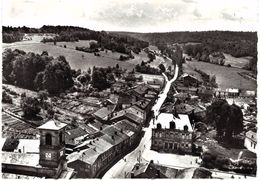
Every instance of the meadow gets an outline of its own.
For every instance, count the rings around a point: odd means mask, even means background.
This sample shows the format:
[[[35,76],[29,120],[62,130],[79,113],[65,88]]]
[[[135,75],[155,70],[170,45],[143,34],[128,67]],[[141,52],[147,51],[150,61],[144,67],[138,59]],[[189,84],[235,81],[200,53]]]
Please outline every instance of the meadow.
[[[70,65],[73,69],[80,69],[84,71],[86,71],[94,66],[99,67],[116,66],[117,63],[118,65],[124,69],[132,70],[133,69],[135,65],[125,61],[119,61],[118,59],[120,55],[120,53],[113,53],[109,50],[108,53],[102,52],[99,54],[102,56],[96,56],[95,57],[93,53],[87,53],[78,51],[73,49],[61,47],[57,45],[46,44],[42,43],[27,43],[29,42],[23,43],[19,42],[17,43],[7,44],[3,44],[3,48],[19,49],[24,51],[27,52],[32,52],[40,54],[44,51],[47,51],[51,56],[56,57],[60,56],[61,55],[65,56]]]
[[[242,77],[237,73],[240,72],[250,72],[250,71],[238,68],[229,67],[212,64],[200,61],[194,61],[187,61],[186,63],[188,67],[188,68],[195,69],[199,69],[207,73],[207,74],[214,75],[216,76],[216,80],[219,87],[224,89],[231,88],[235,88],[252,90],[256,90],[257,86],[256,82]]]

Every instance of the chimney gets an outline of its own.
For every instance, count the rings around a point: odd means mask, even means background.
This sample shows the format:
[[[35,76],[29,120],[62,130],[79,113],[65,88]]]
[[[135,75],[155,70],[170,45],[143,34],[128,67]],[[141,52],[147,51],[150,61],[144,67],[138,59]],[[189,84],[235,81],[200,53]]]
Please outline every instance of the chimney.
[[[102,126],[101,125],[100,130],[103,130]]]
[[[139,164],[136,164],[136,170],[139,170]]]
[[[90,140],[89,144],[92,145],[92,142]]]
[[[111,138],[114,140],[114,137],[113,134]]]
[[[117,135],[118,135],[117,131],[115,131],[114,134]]]

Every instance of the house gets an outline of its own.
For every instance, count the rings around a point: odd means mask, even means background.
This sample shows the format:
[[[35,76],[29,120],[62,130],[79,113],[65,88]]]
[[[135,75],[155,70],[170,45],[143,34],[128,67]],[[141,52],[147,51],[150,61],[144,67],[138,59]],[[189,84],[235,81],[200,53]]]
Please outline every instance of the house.
[[[93,115],[93,116],[102,122],[106,123],[106,120],[107,122],[110,118],[112,114],[115,109],[116,105],[107,105],[107,107],[103,107],[96,111]]]
[[[88,133],[83,129],[80,127],[79,127],[69,130],[66,131],[65,134],[66,145],[76,145],[80,143],[85,137],[89,135],[89,133]]]
[[[131,108],[132,109],[135,111],[136,111],[137,114],[140,113],[142,114],[142,119],[143,117],[144,121],[146,121],[148,117],[151,113],[151,109],[153,104],[152,105],[152,101],[147,99],[147,100],[145,99],[143,100],[141,100],[135,103],[134,104]]]
[[[247,133],[246,131],[244,142],[244,146],[250,151],[256,153],[257,147],[257,133],[251,130],[250,129]]]
[[[203,80],[200,78],[194,76],[187,73],[182,74],[179,78],[179,80],[181,80],[182,81],[184,86],[187,87],[197,87],[203,83]]]
[[[192,152],[193,136],[193,129],[190,121],[188,115],[182,114],[178,114],[179,118],[174,117],[172,113],[161,113],[158,117],[156,127],[155,125],[152,129],[152,142],[151,149],[156,151],[160,151],[172,153],[178,153],[182,154],[185,153],[191,154]]]
[[[212,173],[207,169],[205,168],[191,168],[177,169],[153,163],[153,161],[149,161],[151,162],[143,163],[138,163],[136,164],[131,172],[131,178],[146,178],[150,179],[161,178],[167,179],[165,178],[176,179],[190,179],[211,178]]]
[[[158,178],[175,178],[177,174],[178,170],[178,169],[171,168],[156,164],[153,163],[153,161],[149,161],[151,162],[143,163],[139,163],[135,164],[135,165],[131,172],[131,178],[147,178],[151,179]]]
[[[158,79],[154,79],[151,81],[147,81],[147,84],[151,87],[157,90],[158,91],[160,91],[161,90],[163,86],[163,82]]]

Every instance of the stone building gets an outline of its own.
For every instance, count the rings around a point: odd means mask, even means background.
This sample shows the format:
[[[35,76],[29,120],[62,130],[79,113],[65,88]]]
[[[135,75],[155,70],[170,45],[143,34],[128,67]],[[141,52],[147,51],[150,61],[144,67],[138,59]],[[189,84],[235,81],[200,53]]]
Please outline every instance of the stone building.
[[[39,153],[11,152],[2,152],[2,172],[16,174],[26,175],[31,176],[53,178],[71,178],[74,173],[73,169],[67,168],[67,164],[65,156],[65,128],[66,124],[51,120],[39,127],[38,128],[40,136],[40,140]],[[31,145],[34,146],[34,144]]]
[[[188,154],[192,153],[193,135],[193,129],[190,122],[188,115],[180,114],[179,113],[179,118],[174,117],[173,114],[169,113],[161,113],[158,117],[157,122],[156,120],[156,125],[152,130],[152,142],[151,149],[153,150],[171,153],[188,153]]]

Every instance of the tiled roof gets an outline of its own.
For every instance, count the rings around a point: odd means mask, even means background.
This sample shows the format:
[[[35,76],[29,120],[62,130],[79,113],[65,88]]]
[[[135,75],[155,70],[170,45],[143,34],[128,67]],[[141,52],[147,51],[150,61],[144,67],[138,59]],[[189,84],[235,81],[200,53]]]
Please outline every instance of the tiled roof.
[[[88,133],[86,131],[79,127],[77,127],[77,128],[69,130],[66,131],[65,135],[66,141],[68,140],[72,140],[76,138],[81,136],[88,135]]]
[[[50,120],[49,122],[48,120],[48,122],[44,124],[39,127],[38,128],[38,129],[42,129],[55,130],[59,130],[65,127],[67,124],[59,122],[59,121]]]
[[[114,124],[114,127],[115,125],[118,129],[129,130],[134,131],[134,132],[138,131],[138,126],[136,124],[132,123],[125,119],[126,120],[122,120]]]

